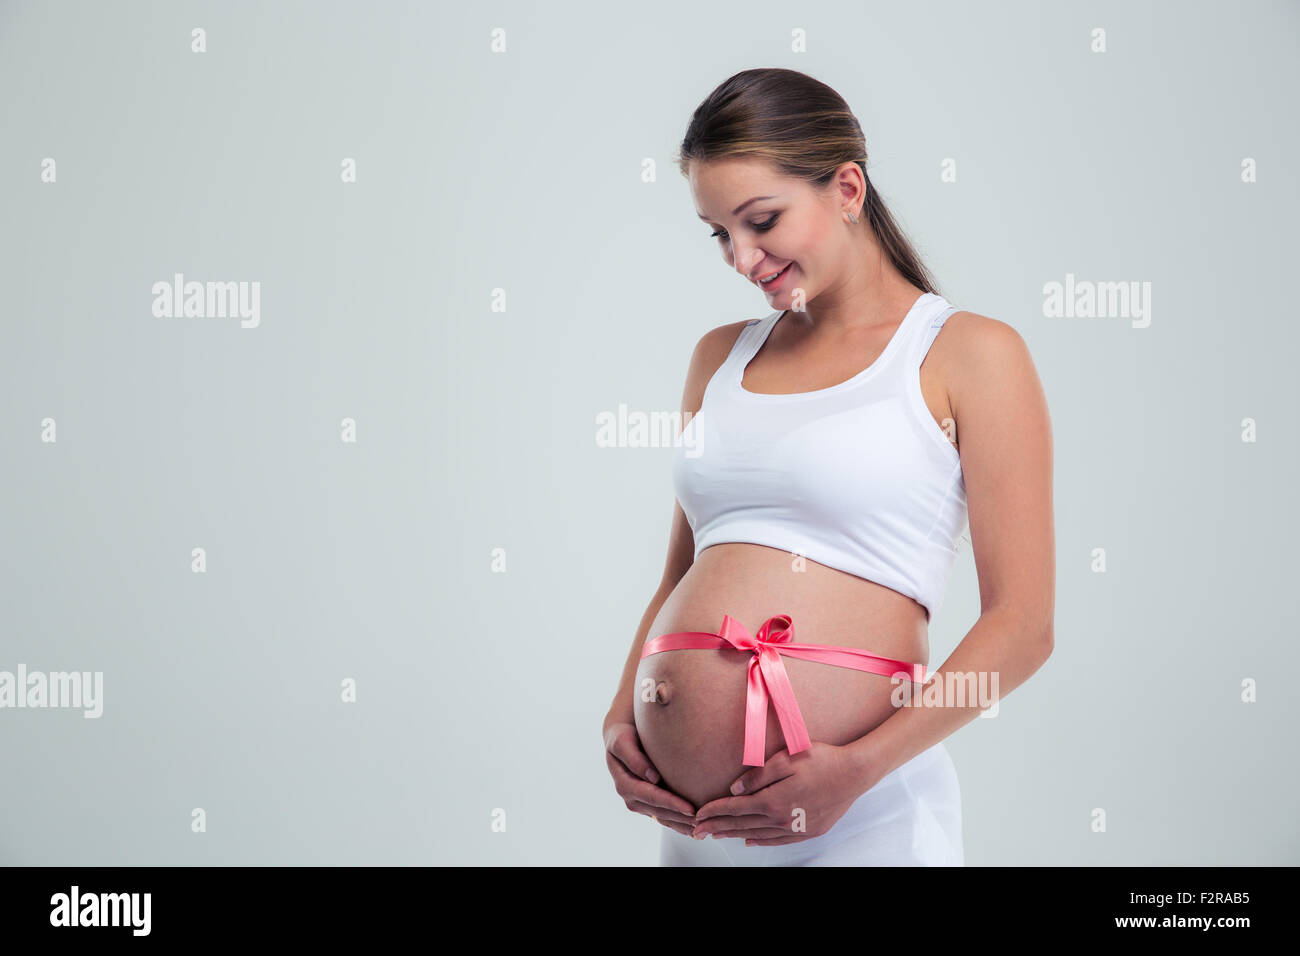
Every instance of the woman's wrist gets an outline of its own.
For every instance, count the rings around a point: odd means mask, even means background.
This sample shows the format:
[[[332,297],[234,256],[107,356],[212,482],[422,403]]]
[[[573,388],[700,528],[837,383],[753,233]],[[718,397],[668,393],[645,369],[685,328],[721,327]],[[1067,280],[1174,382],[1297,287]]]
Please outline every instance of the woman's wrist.
[[[864,793],[874,787],[884,775],[881,771],[884,765],[882,761],[883,756],[877,745],[878,741],[872,739],[872,734],[869,732],[843,746],[849,773],[858,792]]]
[[[635,712],[630,708],[620,709],[613,706],[607,713],[602,724],[602,735],[607,732],[610,726],[614,724],[635,724]]]

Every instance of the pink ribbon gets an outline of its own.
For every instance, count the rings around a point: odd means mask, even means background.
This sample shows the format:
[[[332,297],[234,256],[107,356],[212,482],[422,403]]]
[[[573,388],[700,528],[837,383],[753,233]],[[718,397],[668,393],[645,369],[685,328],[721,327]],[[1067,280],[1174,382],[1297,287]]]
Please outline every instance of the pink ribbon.
[[[860,649],[793,642],[793,623],[790,615],[780,614],[768,619],[753,637],[737,622],[725,613],[718,635],[702,632],[678,632],[658,636],[644,643],[641,659],[667,650],[723,648],[754,651],[749,664],[743,760],[745,766],[764,766],[766,718],[769,693],[790,754],[810,749],[811,743],[783,662],[782,655],[889,676],[901,673],[915,683],[925,683],[924,666],[881,657]]]

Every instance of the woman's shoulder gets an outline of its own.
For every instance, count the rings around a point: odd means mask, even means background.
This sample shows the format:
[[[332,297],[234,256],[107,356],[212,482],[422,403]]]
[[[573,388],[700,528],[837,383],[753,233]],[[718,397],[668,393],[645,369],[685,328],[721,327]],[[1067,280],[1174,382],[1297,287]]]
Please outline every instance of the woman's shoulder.
[[[971,311],[958,311],[949,316],[932,346],[931,353],[948,387],[949,393],[956,404],[958,396],[972,397],[1005,388],[1037,382],[1037,375],[1028,346],[1020,332],[1012,325],[1004,321]]]
[[[747,327],[762,320],[755,318],[736,321],[715,327],[702,335],[696,347],[708,355],[719,355],[719,365],[726,356],[739,340],[740,335]]]
[[[693,411],[699,409],[706,385],[715,375],[739,343],[740,337],[750,325],[757,323],[761,319],[745,319],[718,326],[704,333],[696,343],[689,364],[683,405]]]
[[[961,310],[953,313],[944,321],[943,331],[935,341],[933,349],[939,357],[959,359],[966,365],[1005,361],[1020,353],[1027,352],[1027,345],[1018,330],[1008,322],[970,311]]]

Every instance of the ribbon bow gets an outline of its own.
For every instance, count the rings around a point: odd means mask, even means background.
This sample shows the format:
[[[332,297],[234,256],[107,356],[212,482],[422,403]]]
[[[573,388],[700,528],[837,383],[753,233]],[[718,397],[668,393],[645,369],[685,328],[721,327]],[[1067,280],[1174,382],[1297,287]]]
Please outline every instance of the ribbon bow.
[[[793,642],[793,621],[789,615],[779,614],[766,620],[753,637],[731,616],[725,615],[717,635],[700,632],[683,632],[661,635],[646,642],[641,657],[669,650],[686,649],[730,648],[753,652],[748,669],[744,749],[742,763],[747,766],[763,766],[765,758],[766,713],[770,694],[790,754],[810,749],[811,742],[781,657],[785,655],[888,676],[900,674],[917,683],[924,683],[924,666],[881,657],[859,649]]]

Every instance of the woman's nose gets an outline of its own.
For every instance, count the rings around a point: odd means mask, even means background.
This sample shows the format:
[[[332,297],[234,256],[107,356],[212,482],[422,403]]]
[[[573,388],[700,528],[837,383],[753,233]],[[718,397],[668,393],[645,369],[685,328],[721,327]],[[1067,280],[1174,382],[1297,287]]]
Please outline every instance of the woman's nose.
[[[758,250],[733,244],[734,268],[747,279],[763,255]]]

